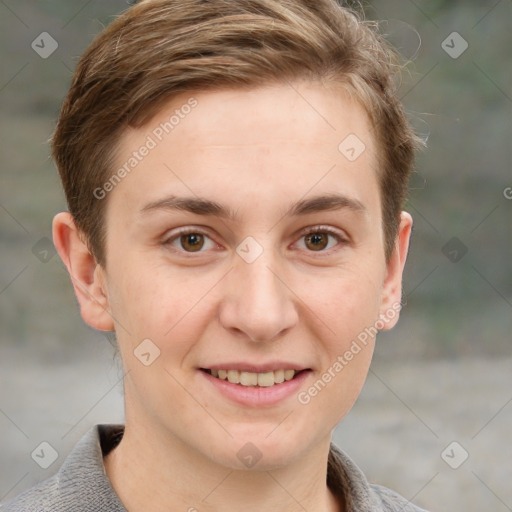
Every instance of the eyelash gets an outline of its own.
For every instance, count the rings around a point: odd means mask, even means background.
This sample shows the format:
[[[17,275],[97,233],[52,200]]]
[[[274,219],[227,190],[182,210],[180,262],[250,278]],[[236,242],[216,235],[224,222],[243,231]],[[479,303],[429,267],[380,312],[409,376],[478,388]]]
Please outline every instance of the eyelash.
[[[327,234],[337,239],[337,245],[328,249],[316,251],[311,250],[306,252],[328,255],[339,245],[346,245],[350,242],[346,237],[341,235],[338,231],[326,226],[322,226],[318,226],[305,228],[300,232],[299,239],[301,239],[307,235],[318,233]],[[179,239],[182,236],[190,234],[196,234],[205,236],[215,243],[208,233],[200,229],[188,228],[183,228],[164,240],[163,245],[171,245],[174,241]],[[194,254],[203,254],[205,251],[190,252],[180,249],[173,248],[176,252],[193,255]]]

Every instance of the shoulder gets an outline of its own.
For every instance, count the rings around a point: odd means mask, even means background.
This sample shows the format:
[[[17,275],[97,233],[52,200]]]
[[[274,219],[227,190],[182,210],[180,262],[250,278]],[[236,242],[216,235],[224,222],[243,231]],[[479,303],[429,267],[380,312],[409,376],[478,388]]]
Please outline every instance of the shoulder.
[[[332,491],[342,499],[347,510],[362,512],[428,512],[416,506],[396,492],[380,485],[370,484],[361,470],[348,455],[331,443],[331,449],[329,453],[327,481]]]
[[[58,474],[29,489],[16,497],[12,500],[0,506],[0,512],[40,512],[64,510],[54,506],[59,495]]]
[[[12,500],[0,506],[0,512],[45,512],[48,510],[55,510],[49,507],[51,507],[55,497],[58,493],[58,484],[57,475],[56,475],[44,481],[21,494]]]
[[[10,501],[0,506],[0,512],[96,512],[100,510],[109,510],[109,512],[126,512],[112,488],[104,470],[103,456],[122,434],[123,425],[96,425],[89,430],[74,447],[62,465],[58,473],[19,495]]]
[[[427,512],[426,510],[418,507],[402,496],[394,491],[385,487],[371,483],[370,488],[376,498],[380,503],[382,510],[386,512]]]

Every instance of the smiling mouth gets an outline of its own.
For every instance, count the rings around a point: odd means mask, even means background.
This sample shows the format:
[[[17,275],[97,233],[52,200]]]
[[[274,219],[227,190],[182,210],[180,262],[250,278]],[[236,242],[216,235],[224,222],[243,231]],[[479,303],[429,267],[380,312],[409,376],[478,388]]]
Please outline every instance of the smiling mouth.
[[[201,371],[221,380],[226,380],[232,384],[238,384],[242,386],[265,387],[269,387],[280,384],[293,379],[302,373],[310,370],[284,370],[284,369],[259,373],[234,370],[214,370],[201,368]]]

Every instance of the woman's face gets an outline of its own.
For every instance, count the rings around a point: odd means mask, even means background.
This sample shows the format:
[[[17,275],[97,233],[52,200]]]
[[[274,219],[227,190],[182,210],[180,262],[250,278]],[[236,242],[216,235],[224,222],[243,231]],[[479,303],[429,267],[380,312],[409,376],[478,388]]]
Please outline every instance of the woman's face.
[[[365,380],[374,347],[374,327],[389,328],[396,322],[403,260],[409,235],[410,217],[402,217],[402,258],[396,253],[388,263],[385,259],[375,143],[364,111],[340,89],[328,89],[315,83],[300,82],[247,90],[223,90],[178,96],[143,127],[125,132],[116,157],[115,177],[106,187],[107,217],[106,267],[103,274],[109,311],[115,327],[125,370],[126,420],[192,451],[195,455],[234,469],[244,467],[273,468],[284,465],[329,439],[332,430],[353,405]]]

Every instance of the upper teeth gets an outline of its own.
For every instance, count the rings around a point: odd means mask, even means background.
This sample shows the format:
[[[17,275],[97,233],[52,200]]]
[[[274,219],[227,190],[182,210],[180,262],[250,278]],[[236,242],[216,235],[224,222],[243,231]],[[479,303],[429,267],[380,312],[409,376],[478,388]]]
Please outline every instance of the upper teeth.
[[[284,370],[279,370],[261,373],[257,373],[234,370],[210,370],[213,376],[223,380],[227,380],[231,383],[236,384],[240,384],[246,386],[254,386],[269,387],[292,379],[297,371],[293,370]]]

